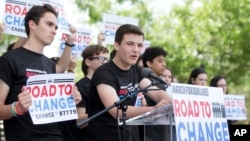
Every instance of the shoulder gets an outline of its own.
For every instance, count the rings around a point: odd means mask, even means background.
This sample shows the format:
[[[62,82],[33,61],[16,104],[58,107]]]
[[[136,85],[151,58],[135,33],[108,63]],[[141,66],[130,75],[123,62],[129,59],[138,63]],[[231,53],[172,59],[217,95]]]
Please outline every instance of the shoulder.
[[[85,77],[76,82],[76,86],[80,86],[90,83],[92,81],[87,77]]]

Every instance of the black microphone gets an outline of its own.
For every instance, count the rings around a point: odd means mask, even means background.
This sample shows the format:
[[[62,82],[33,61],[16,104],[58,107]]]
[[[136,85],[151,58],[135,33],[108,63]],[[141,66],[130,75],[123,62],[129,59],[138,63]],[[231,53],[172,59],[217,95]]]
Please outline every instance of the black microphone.
[[[149,78],[156,80],[156,81],[167,85],[167,83],[160,78],[161,77],[156,76],[150,68],[142,68],[141,73],[143,77],[147,78],[151,79]]]

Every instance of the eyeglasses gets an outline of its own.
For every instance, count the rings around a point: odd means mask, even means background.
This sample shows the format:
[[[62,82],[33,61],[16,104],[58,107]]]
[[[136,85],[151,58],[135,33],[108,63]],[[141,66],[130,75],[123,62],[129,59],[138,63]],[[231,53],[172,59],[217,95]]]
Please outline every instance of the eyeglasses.
[[[108,58],[101,56],[97,56],[95,57],[91,57],[87,59],[92,60],[96,59],[101,62],[108,62],[110,60]]]

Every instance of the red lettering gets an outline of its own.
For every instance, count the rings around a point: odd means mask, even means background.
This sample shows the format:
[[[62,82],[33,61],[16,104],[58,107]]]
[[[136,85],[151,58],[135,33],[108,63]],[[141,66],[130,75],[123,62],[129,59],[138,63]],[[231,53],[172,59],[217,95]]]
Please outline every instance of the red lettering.
[[[56,92],[56,86],[55,85],[51,85],[49,89],[49,92],[50,96],[55,96]]]
[[[113,30],[117,30],[119,26],[111,24],[106,24],[105,27],[105,29]]]
[[[244,107],[244,102],[242,101],[237,101],[237,106],[240,107]]]
[[[31,94],[32,94],[34,98],[38,98],[40,93],[40,89],[39,86],[34,86],[34,88],[32,88]]]
[[[202,116],[205,117],[211,117],[211,108],[208,102],[200,101],[200,105],[202,110]]]
[[[192,117],[190,116],[194,117],[194,115],[192,107],[192,104],[189,100],[188,105],[188,117]]]
[[[183,117],[186,117],[187,115],[188,110],[187,112],[187,106],[184,100],[181,100],[181,113]]]
[[[42,87],[41,96],[39,97],[44,97],[42,96],[48,97],[47,89],[46,86],[44,86]]]
[[[206,115],[209,119],[211,116],[211,108],[209,103],[207,102],[205,102],[205,105]]]
[[[59,85],[60,91],[60,96],[64,95],[62,94],[70,95],[72,90],[72,85],[68,84],[65,86],[65,84],[61,84]]]
[[[72,85],[68,84],[65,86],[64,92],[66,95],[70,95],[72,91]]]
[[[8,13],[18,15],[25,16],[27,12],[27,8],[25,7],[22,8],[20,5],[15,5],[6,3],[5,8],[5,12]]]
[[[63,33],[62,36],[62,41],[67,41],[67,34]]]
[[[177,117],[181,117],[180,111],[181,111],[180,107],[179,102],[178,100],[174,100],[173,102],[175,111],[175,116]]]
[[[211,108],[209,103],[205,101],[206,102],[202,101],[198,102],[199,101],[189,101],[183,100],[177,101],[179,100],[174,100],[173,105],[174,103],[175,116],[178,117],[199,117],[200,115],[200,110],[198,109],[201,109],[202,114],[201,116],[210,118],[211,116]],[[200,107],[202,108],[199,108]]]
[[[77,35],[74,41],[78,43],[82,43],[89,44],[90,42],[90,37],[89,36]]]
[[[199,117],[199,106],[197,101],[193,101],[193,107],[194,105],[193,111],[194,109],[194,115],[195,117]]]

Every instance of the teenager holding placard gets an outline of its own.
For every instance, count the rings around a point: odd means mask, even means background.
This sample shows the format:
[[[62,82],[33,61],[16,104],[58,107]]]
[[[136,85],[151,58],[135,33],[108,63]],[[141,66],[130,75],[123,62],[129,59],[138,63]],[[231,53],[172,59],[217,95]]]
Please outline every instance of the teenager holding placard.
[[[28,38],[23,47],[14,50],[6,53],[0,58],[0,90],[1,88],[0,97],[0,119],[4,121],[4,126],[5,136],[7,141],[29,140],[58,141],[62,141],[63,139],[58,123],[53,123],[38,125],[34,125],[29,114],[28,110],[32,103],[31,95],[25,89],[27,78],[32,75],[47,74],[59,72],[65,69],[56,65],[47,57],[43,55],[43,50],[45,46],[51,44],[56,34],[57,24],[57,13],[51,5],[45,4],[46,5],[32,7],[25,16],[25,27]],[[81,101],[81,96],[76,87],[73,87],[71,96],[72,96],[76,104]],[[74,35],[76,31],[72,31],[72,34],[69,38],[69,45],[73,43],[74,39]],[[67,68],[71,52],[69,52],[68,57],[64,58],[64,64]],[[71,51],[71,47],[67,48]]]

